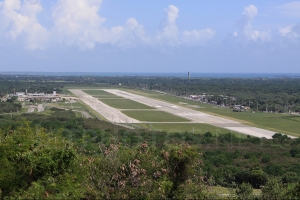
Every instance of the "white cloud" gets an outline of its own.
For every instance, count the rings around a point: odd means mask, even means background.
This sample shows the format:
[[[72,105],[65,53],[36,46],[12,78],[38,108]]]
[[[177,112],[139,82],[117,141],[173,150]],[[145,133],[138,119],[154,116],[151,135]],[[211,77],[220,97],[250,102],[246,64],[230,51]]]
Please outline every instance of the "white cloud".
[[[134,18],[127,19],[124,25],[108,28],[104,27],[105,19],[99,15],[102,0],[82,0],[78,1],[72,0],[58,0],[52,11],[53,27],[48,30],[38,22],[37,16],[43,9],[39,0],[5,0],[0,3],[0,37],[8,37],[13,41],[25,43],[27,49],[44,49],[50,46],[77,46],[81,49],[92,49],[98,44],[108,44],[126,47],[130,47],[141,44],[150,46],[163,45],[171,46],[187,44],[188,45],[201,45],[215,36],[215,31],[208,28],[200,30],[187,30],[180,32],[176,24],[178,16],[179,10],[175,5],[169,5],[164,11],[167,17],[161,22],[162,27],[159,32],[151,36],[147,36],[143,26]]]
[[[191,30],[193,31],[186,30],[181,33],[180,34],[179,29],[177,25],[176,26],[176,21],[178,17],[179,10],[176,6],[172,5],[169,5],[168,7],[164,9],[166,15],[166,19],[162,21],[161,26],[162,30],[157,34],[156,38],[159,42],[160,44],[177,45],[182,44],[193,45],[197,45],[202,44],[214,37],[215,33],[215,31],[209,28],[200,30]]]
[[[101,25],[107,20],[105,18],[101,18],[98,13],[100,9],[101,0],[83,0],[79,1],[69,0],[60,0],[57,5],[52,15],[54,20],[55,25],[53,29],[53,34],[59,44],[72,45],[78,45],[82,49],[89,49],[94,48],[95,44],[108,43],[115,45],[125,45],[132,46],[134,42],[142,41],[146,41],[144,34],[143,26],[138,23],[136,19],[132,18],[129,18],[124,26],[117,26],[107,29]]]
[[[184,31],[182,39],[183,43],[184,43],[192,45],[202,44],[206,42],[208,40],[214,37],[215,33],[215,31],[209,28],[201,30]]]
[[[169,5],[168,7],[164,9],[164,11],[166,15],[166,19],[162,21],[161,25],[162,27],[162,31],[158,33],[156,38],[159,40],[165,40],[163,39],[171,40],[175,42],[177,41],[178,37],[178,28],[176,24],[176,20],[178,17],[179,10],[176,6],[172,5]]]
[[[282,5],[275,8],[277,10],[281,13],[281,15],[288,17],[296,18],[300,18],[300,1],[295,1],[293,2],[287,3]]]
[[[69,0],[59,0],[56,6],[52,15],[54,23],[54,27],[52,31],[53,36],[55,40],[58,44],[74,45],[78,45],[82,48],[94,48],[96,41],[101,41],[100,32],[101,23],[105,22],[105,19],[100,17],[98,14],[100,8],[101,0],[83,0],[79,1]]]
[[[281,36],[285,36],[290,33],[292,32],[292,27],[294,26],[290,26],[282,28],[279,29],[279,33]]]
[[[258,13],[258,11],[257,7],[253,5],[249,5],[244,8],[243,17],[240,21],[239,20],[238,26],[241,31],[246,39],[250,41],[269,41],[270,39],[270,35],[267,31],[263,31],[253,30],[252,25],[254,19]],[[237,31],[232,34],[236,37],[239,35],[241,35]]]
[[[0,4],[0,16],[1,16],[0,20],[1,32],[4,37],[8,37],[15,41],[17,41],[19,37],[24,36],[24,41],[27,49],[41,49],[45,48],[49,34],[47,30],[42,26],[38,22],[36,15],[43,10],[38,0],[25,0],[22,2],[19,0],[6,0]]]
[[[119,26],[113,27],[109,29],[104,28],[99,31],[99,43],[108,43],[124,47],[131,47],[137,44],[142,43],[147,43],[149,39],[145,37],[145,32],[142,25],[139,24],[136,19],[132,18],[128,18],[124,26]]]
[[[279,34],[284,37],[289,37],[296,38],[300,37],[300,24],[297,24],[299,25],[284,27],[285,28],[280,28],[279,30]]]
[[[132,41],[140,42],[141,43],[147,44],[151,41],[150,40],[147,36],[146,38],[146,34],[144,30],[143,25],[140,25],[135,18],[131,18],[127,19],[125,27],[127,31],[128,38]]]

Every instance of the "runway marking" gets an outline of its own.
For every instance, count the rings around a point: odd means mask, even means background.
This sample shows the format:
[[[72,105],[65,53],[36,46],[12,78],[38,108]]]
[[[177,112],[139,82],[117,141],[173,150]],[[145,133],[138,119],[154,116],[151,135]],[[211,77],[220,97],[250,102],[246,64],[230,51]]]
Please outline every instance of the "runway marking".
[[[178,115],[183,116],[204,116],[208,114],[196,113],[178,113]]]

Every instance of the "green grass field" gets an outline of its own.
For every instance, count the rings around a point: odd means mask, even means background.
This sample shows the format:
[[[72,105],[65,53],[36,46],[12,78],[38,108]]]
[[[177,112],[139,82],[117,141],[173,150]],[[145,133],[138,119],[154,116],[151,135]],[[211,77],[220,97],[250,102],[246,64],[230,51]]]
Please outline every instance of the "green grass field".
[[[112,107],[119,109],[155,109],[152,107],[150,107],[146,105],[142,104],[138,102],[127,99],[98,99],[102,102]]]
[[[103,90],[81,90],[84,92],[93,96],[100,98],[122,98],[118,96],[111,93],[107,92]]]
[[[173,115],[162,111],[141,111],[127,110],[121,112],[128,116],[141,121],[158,122],[188,122],[189,120]]]
[[[168,102],[172,103],[176,105],[189,108],[195,110],[201,111],[206,113],[223,117],[230,119],[236,120],[248,125],[266,129],[273,131],[291,135],[298,136],[300,135],[300,116],[295,116],[287,114],[264,113],[260,112],[253,113],[251,112],[233,112],[232,109],[223,108],[215,106],[208,104],[196,102],[180,98],[173,96],[156,93],[151,91],[147,91],[127,90],[129,92]],[[191,105],[201,106],[199,108],[190,107]]]
[[[210,132],[215,135],[222,134],[230,132],[238,136],[239,137],[245,137],[247,136],[239,133],[233,132],[229,130],[217,127],[207,124],[203,124],[183,123],[152,123],[150,124],[139,124],[136,126],[140,126],[149,129],[157,131],[164,131],[170,133],[182,133],[186,132],[198,134],[205,134],[206,132]]]
[[[107,96],[101,95],[103,96],[99,95],[93,95],[93,97],[100,99],[125,99],[123,97],[117,96]]]
[[[81,101],[78,102],[70,104],[72,103],[68,103],[61,102],[53,103],[48,103],[47,105],[46,112],[48,108],[54,107],[64,109],[70,109],[80,111],[84,111],[88,112],[88,113],[92,118],[96,118],[104,120],[107,120],[104,117],[99,114],[94,110],[87,105]],[[79,115],[79,113],[75,115],[78,116],[82,116],[81,112]]]

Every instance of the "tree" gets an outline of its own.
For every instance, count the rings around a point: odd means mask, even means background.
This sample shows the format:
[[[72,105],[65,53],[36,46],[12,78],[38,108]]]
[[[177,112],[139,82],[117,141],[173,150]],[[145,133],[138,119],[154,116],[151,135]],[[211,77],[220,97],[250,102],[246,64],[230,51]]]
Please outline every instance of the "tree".
[[[252,184],[246,183],[242,183],[242,184],[237,186],[236,188],[236,192],[235,192],[238,197],[238,199],[252,199],[253,197],[253,189],[251,185]]]
[[[262,189],[262,199],[267,199],[265,200],[274,199],[285,199],[285,193],[287,192],[286,188],[285,188],[280,180],[276,178],[270,178],[267,182],[265,186]]]
[[[295,172],[286,172],[282,177],[283,184],[284,183],[295,183],[299,181],[299,175]]]
[[[74,164],[76,160],[76,155],[72,143],[63,139],[58,132],[46,133],[45,129],[34,128],[30,127],[29,123],[25,122],[15,130],[0,130],[0,161],[1,165],[0,180],[0,187],[3,197],[8,196],[26,198],[41,198],[45,195],[54,197],[60,194],[64,194],[66,198],[70,195],[78,198],[82,197],[81,191],[72,174]],[[67,184],[67,187],[63,186]]]

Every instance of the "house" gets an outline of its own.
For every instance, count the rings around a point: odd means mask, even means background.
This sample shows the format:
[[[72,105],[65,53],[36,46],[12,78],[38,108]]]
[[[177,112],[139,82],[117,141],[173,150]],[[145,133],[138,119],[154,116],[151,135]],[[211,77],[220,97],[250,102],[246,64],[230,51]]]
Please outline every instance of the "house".
[[[24,96],[26,94],[23,92],[16,92],[16,96]]]
[[[3,97],[1,98],[1,102],[6,102],[7,100],[7,98]]]
[[[244,106],[240,105],[236,105],[234,106],[233,107],[233,111],[236,112],[242,112],[246,111],[246,108]]]
[[[25,98],[21,96],[18,96],[18,101],[23,102],[25,101]]]
[[[190,95],[190,98],[194,99],[198,99],[198,96],[196,95]]]

